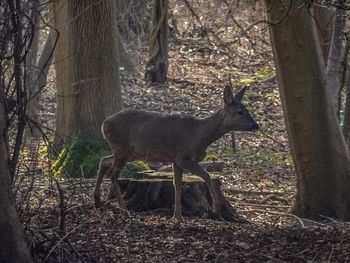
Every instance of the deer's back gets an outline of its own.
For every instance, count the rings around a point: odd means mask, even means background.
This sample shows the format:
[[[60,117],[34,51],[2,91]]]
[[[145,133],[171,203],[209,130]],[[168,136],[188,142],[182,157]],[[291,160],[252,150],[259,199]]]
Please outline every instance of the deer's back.
[[[200,120],[190,116],[177,114],[171,115],[154,112],[141,111],[137,110],[127,110],[115,114],[107,118],[103,125],[103,132],[106,139],[114,150],[128,152],[130,159],[135,159],[139,158],[151,161],[174,161],[179,154],[184,154],[185,151],[189,152],[197,147],[195,137],[196,131],[199,127]]]

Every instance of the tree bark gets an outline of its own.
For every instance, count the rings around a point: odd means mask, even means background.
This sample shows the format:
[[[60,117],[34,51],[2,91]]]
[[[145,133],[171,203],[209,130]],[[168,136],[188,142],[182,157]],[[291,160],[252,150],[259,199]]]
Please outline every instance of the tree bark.
[[[284,2],[278,1],[266,0],[268,20],[271,24],[270,32],[280,91],[286,125],[297,177],[297,187],[296,200],[292,211],[301,216],[309,218],[319,218],[326,216],[342,219],[350,219],[350,164],[349,153],[339,127],[336,115],[331,105],[325,85],[325,70],[321,50],[312,16],[302,0],[289,0]]]
[[[146,66],[146,70],[145,79],[148,84],[164,84],[167,76],[168,68],[168,0],[153,0],[152,21],[152,26],[150,38],[150,58]]]
[[[54,148],[58,150],[61,148],[64,142],[68,141],[69,135],[66,131],[69,130],[69,127],[74,127],[73,116],[73,101],[74,91],[71,84],[72,83],[71,76],[72,73],[71,68],[72,60],[74,52],[70,47],[71,31],[70,23],[68,15],[68,0],[57,0],[53,2],[53,15],[54,25],[59,34],[58,38],[57,45],[54,51],[54,59],[53,63],[55,66],[56,78],[57,100],[56,125],[54,144]]]
[[[2,90],[0,98],[0,183],[0,234],[0,262],[6,262],[10,263],[15,262],[22,263],[32,262],[31,258],[21,227],[15,207],[15,203],[12,191],[12,187],[10,177],[8,151],[8,146],[6,142],[6,126],[4,104],[4,99],[5,99],[3,90]],[[0,89],[4,88],[0,84]]]
[[[35,70],[33,76],[34,81],[31,86],[28,96],[28,101],[27,108],[29,120],[29,124],[26,128],[26,144],[30,143],[32,138],[37,138],[40,136],[40,132],[37,126],[40,124],[39,114],[40,108],[40,96],[44,87],[46,86],[47,80],[47,75],[52,62],[53,56],[53,51],[56,39],[55,40],[53,36],[57,34],[51,29],[50,32],[45,42],[43,49],[39,58],[35,65]],[[39,35],[39,32],[35,33]]]
[[[101,1],[97,2],[93,0],[85,1],[69,1],[59,0],[62,4],[55,16],[57,20],[57,26],[60,30],[60,39],[57,47],[56,58],[56,69],[58,93],[57,126],[58,135],[63,135],[64,143],[76,138],[98,138],[102,136],[100,130],[101,125],[106,116],[122,109],[121,87],[119,82],[118,43],[115,12],[116,4],[114,0]]]
[[[335,13],[335,17],[333,25],[332,35],[327,63],[326,78],[326,89],[328,90],[331,102],[338,117],[340,112],[341,102],[341,98],[340,94],[341,88],[342,64],[344,50],[343,39],[346,21],[346,11],[342,9],[336,8]]]
[[[350,44],[348,43],[347,43],[345,51],[346,56],[344,70],[343,86],[346,92],[345,103],[344,118],[343,129],[343,133],[344,137],[349,149],[350,149]]]
[[[334,8],[332,8],[320,5],[312,5],[312,10],[314,17],[316,25],[317,31],[320,41],[320,45],[321,45],[324,62],[326,63],[328,59],[329,51],[332,35],[332,30],[334,22]]]
[[[130,57],[124,45],[121,35],[117,31],[118,52],[118,60],[120,64],[121,68],[122,66],[126,72],[130,73],[134,73],[135,72],[135,68],[134,64],[130,58]]]

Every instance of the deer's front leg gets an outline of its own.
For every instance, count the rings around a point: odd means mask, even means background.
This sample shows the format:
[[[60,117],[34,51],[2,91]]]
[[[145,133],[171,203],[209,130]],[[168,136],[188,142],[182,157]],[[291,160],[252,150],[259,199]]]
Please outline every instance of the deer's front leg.
[[[174,175],[173,180],[175,195],[175,205],[173,219],[178,223],[182,222],[181,205],[181,191],[182,183],[183,169],[175,163],[173,163],[173,167]]]
[[[208,172],[203,169],[197,162],[193,161],[185,161],[180,164],[182,168],[187,170],[193,174],[198,176],[202,178],[206,183],[209,189],[213,202],[213,209],[215,213],[219,216],[221,215],[221,205],[216,192],[213,185],[211,178]]]

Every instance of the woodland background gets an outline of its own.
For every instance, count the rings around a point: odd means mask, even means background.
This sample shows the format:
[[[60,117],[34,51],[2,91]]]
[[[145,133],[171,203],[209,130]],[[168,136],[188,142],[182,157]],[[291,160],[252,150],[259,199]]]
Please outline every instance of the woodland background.
[[[0,133],[0,213],[0,262],[124,262],[348,262],[350,254],[349,220],[350,216],[349,178],[350,166],[348,148],[349,123],[348,104],[349,76],[348,5],[347,1],[214,1],[188,0],[152,1],[77,1],[33,1],[7,0],[0,3]],[[106,116],[123,108],[187,114],[199,117],[207,117],[221,107],[223,86],[231,83],[234,91],[248,85],[244,103],[262,128],[256,133],[239,132],[226,135],[208,149],[206,161],[223,163],[223,170],[211,174],[221,180],[223,192],[238,213],[235,222],[219,221],[204,217],[186,217],[181,226],[170,223],[172,210],[162,209],[131,213],[131,217],[123,217],[117,204],[112,203],[97,210],[93,203],[94,178],[99,160],[108,150],[101,139],[100,124]],[[105,193],[110,183],[107,179],[103,185]],[[75,156],[72,145],[79,145]]]

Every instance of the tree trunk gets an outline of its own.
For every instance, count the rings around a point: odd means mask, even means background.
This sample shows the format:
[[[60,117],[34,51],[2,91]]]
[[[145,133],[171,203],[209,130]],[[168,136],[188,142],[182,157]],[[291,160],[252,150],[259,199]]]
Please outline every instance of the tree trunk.
[[[0,234],[0,262],[5,262],[12,263],[16,262],[21,263],[32,262],[31,258],[21,227],[15,208],[15,202],[13,196],[9,169],[8,146],[6,143],[6,126],[4,104],[4,95],[3,88],[0,83],[1,94],[0,99],[0,183]]]
[[[123,67],[126,72],[129,73],[133,73],[135,72],[135,68],[134,64],[130,58],[130,57],[124,45],[121,35],[117,31],[118,52],[118,60],[120,64],[120,67]]]
[[[67,1],[61,0],[61,8],[56,9],[60,11],[55,14],[57,22],[56,26],[60,29],[60,39],[57,47],[56,60],[57,65],[56,69],[58,93],[57,126],[58,135],[63,135],[64,142],[68,142],[75,138],[98,138],[102,136],[100,130],[101,125],[106,116],[122,109],[121,87],[120,89],[117,44],[117,33],[115,12],[116,4],[114,0],[101,1],[97,2],[93,0],[85,1]]]
[[[336,8],[335,13],[335,19],[333,25],[332,36],[331,41],[327,63],[326,80],[326,89],[328,90],[331,102],[338,117],[339,117],[341,102],[341,98],[340,94],[341,88],[342,64],[344,50],[343,39],[344,32],[345,28],[346,16],[346,11],[338,8]]]
[[[344,117],[343,130],[344,137],[349,149],[350,149],[350,44],[348,43],[347,43],[345,51],[346,55],[343,79],[343,86],[346,92],[345,103]]]
[[[40,109],[40,96],[44,87],[46,86],[47,80],[47,75],[52,62],[54,46],[56,39],[52,36],[56,34],[54,30],[51,30],[45,42],[43,49],[39,58],[36,64],[34,74],[34,81],[33,86],[30,86],[31,88],[28,95],[28,103],[27,108],[29,120],[29,124],[26,128],[26,142],[27,144],[32,141],[31,138],[37,138],[40,136],[40,132],[37,127],[40,123],[39,115]]]
[[[302,0],[293,1],[289,0],[284,2],[278,1],[266,0],[268,19],[271,24],[270,32],[285,120],[297,177],[297,192],[293,212],[301,216],[309,218],[320,218],[324,216],[343,219],[350,219],[350,162],[348,150],[338,124],[337,118],[329,99],[325,84],[325,70],[321,50],[312,16]]]
[[[334,8],[332,8],[320,5],[312,5],[312,10],[314,17],[316,25],[317,31],[320,41],[320,45],[321,45],[324,62],[326,63],[328,59],[329,51],[332,35],[332,30],[334,22]]]
[[[145,79],[148,84],[164,84],[167,76],[168,68],[168,0],[153,0],[152,22],[152,26],[150,38],[150,58],[146,66],[146,70]]]
[[[26,71],[25,73],[27,90],[28,90],[27,116],[32,120],[36,121],[38,120],[37,115],[39,106],[37,106],[38,102],[37,98],[30,99],[35,92],[35,88],[37,65],[37,61],[39,41],[39,29],[38,31],[39,23],[39,15],[37,11],[38,10],[39,0],[35,0],[30,3],[31,5],[31,23],[33,24],[33,28],[31,34],[33,34],[33,38],[26,57]],[[25,141],[28,146],[32,138],[37,134],[37,130],[30,124],[25,127]]]
[[[71,31],[68,14],[68,0],[57,0],[53,2],[53,16],[55,28],[59,33],[57,45],[54,51],[54,59],[53,63],[55,66],[56,78],[57,100],[56,125],[56,131],[54,143],[54,148],[58,150],[61,148],[64,142],[68,141],[69,134],[67,132],[70,127],[74,126],[73,117],[73,98],[74,94],[71,77],[72,72],[70,69],[71,62],[74,52],[70,47]]]

